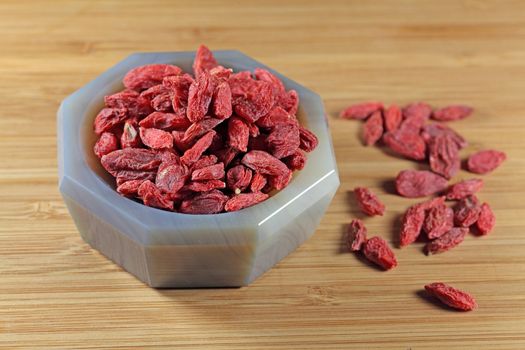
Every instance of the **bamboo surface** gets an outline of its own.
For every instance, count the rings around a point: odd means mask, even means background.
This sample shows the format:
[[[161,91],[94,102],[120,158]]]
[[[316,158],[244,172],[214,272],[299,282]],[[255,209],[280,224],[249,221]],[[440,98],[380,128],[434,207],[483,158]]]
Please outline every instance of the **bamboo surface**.
[[[47,349],[139,348],[220,349],[525,349],[525,115],[525,2],[521,1],[264,1],[255,2],[51,1],[1,1],[0,8],[0,349],[42,348]],[[132,52],[194,50],[201,42],[213,49],[238,49],[319,93],[326,103],[341,179],[340,189],[314,236],[252,285],[236,289],[162,290],[150,289],[83,243],[57,190],[56,111],[62,99]],[[482,148],[495,148],[507,152],[508,160],[494,174],[483,176],[485,186],[479,198],[490,203],[497,217],[497,228],[487,237],[469,236],[456,250],[426,258],[419,243],[396,251],[400,265],[393,271],[383,272],[343,249],[342,236],[345,225],[360,214],[349,191],[356,186],[368,186],[379,194],[388,207],[384,217],[364,218],[370,232],[394,242],[400,214],[414,201],[393,195],[391,182],[399,170],[423,166],[387,154],[380,148],[362,146],[359,138],[360,122],[338,120],[336,113],[348,104],[367,99],[401,104],[421,99],[437,106],[461,102],[477,108],[472,118],[450,124],[470,141],[470,146],[461,152],[463,157]],[[480,309],[469,313],[459,313],[440,307],[421,293],[423,284],[441,280],[474,293]],[[472,177],[463,170],[454,180]]]

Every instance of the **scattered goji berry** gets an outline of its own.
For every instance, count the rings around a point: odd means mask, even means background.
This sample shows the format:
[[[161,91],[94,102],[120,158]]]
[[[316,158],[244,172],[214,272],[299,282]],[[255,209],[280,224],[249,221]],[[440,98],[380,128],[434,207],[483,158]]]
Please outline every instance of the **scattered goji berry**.
[[[395,182],[397,192],[404,197],[413,198],[427,196],[443,190],[447,187],[447,180],[441,176],[429,171],[421,170],[422,171],[412,170],[402,170],[397,176]]]
[[[429,119],[432,113],[432,107],[426,103],[422,102],[414,102],[402,108],[402,114],[405,119],[410,118],[414,118],[419,120],[423,120],[425,121]]]
[[[454,211],[450,208],[443,204],[442,205],[433,207],[427,212],[423,227],[423,229],[426,233],[428,238],[431,239],[437,238],[448,232],[453,228],[454,224]]]
[[[431,139],[429,143],[429,161],[431,170],[447,179],[451,179],[460,169],[459,149],[455,141],[447,134],[441,134]]]
[[[494,228],[496,219],[494,214],[488,203],[484,203],[481,205],[480,212],[478,218],[476,222],[476,226],[478,230],[481,235],[485,235],[489,233]]]
[[[364,124],[363,129],[363,138],[365,145],[369,146],[373,145],[380,139],[383,134],[383,119],[381,111],[376,111],[368,118]]]
[[[469,227],[477,221],[480,214],[481,207],[480,206],[479,201],[475,195],[470,195],[461,199],[454,209],[455,216],[454,218],[455,224],[461,227]]]
[[[357,202],[362,212],[370,216],[378,215],[382,216],[385,210],[385,206],[379,199],[370,189],[362,187],[356,187],[354,190]]]
[[[446,305],[452,308],[459,310],[466,311],[470,311],[476,309],[478,305],[473,296],[468,293],[455,288],[445,284],[441,282],[435,282],[424,286],[425,290],[432,296],[436,298]]]
[[[447,191],[446,196],[446,200],[459,200],[464,198],[470,195],[472,195],[479,191],[483,186],[483,179],[468,179],[470,180],[465,180],[452,185]]]
[[[436,123],[431,123],[433,124],[428,124],[423,126],[421,133],[422,138],[429,144],[430,140],[440,135],[445,134],[452,138],[457,145],[460,150],[468,146],[468,142],[460,135],[455,131],[449,127],[445,125]]]
[[[407,158],[418,160],[423,160],[426,156],[426,144],[422,137],[417,133],[403,129],[398,128],[398,129],[388,132],[384,134],[383,139],[384,143],[394,152]]]
[[[402,219],[401,223],[401,227],[399,239],[399,245],[403,247],[412,243],[416,241],[419,236],[423,226],[425,219],[425,209],[421,205],[417,204],[412,206],[407,210]]]
[[[267,199],[269,195],[264,193],[258,192],[252,193],[243,193],[233,196],[226,202],[225,207],[225,211],[230,212],[240,210],[252,206],[261,202]]]
[[[340,117],[346,119],[357,119],[362,120],[367,118],[375,112],[383,110],[383,104],[379,102],[366,102],[363,103],[352,105],[346,108],[340,113]]]
[[[385,240],[380,237],[376,236],[369,239],[364,243],[363,252],[364,255],[367,259],[383,268],[384,270],[388,270],[393,268],[397,266],[397,261],[395,256],[393,252]]]
[[[383,116],[384,118],[384,122],[386,131],[393,131],[397,129],[401,123],[402,121],[402,114],[401,109],[396,105],[394,104],[385,109]]]
[[[467,166],[469,171],[474,173],[481,174],[485,174],[491,172],[497,168],[502,162],[506,160],[506,155],[504,152],[493,150],[483,150],[471,155],[468,159]]]
[[[433,254],[437,254],[442,253],[451,249],[459,245],[463,241],[465,237],[468,232],[468,228],[462,227],[455,227],[451,229],[451,230],[432,241],[426,244],[425,248],[427,255]]]
[[[451,121],[463,119],[469,116],[474,111],[471,107],[463,105],[451,105],[435,110],[432,115],[432,119],[440,121]]]
[[[348,226],[347,230],[346,241],[349,251],[360,251],[367,240],[367,230],[363,222],[358,219],[354,219]]]

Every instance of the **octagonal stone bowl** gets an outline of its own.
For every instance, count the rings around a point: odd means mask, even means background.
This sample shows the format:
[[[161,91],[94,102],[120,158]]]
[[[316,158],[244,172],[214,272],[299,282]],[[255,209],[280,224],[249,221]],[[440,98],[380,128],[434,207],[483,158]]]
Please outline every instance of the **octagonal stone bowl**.
[[[339,185],[337,169],[323,104],[318,95],[238,51],[216,51],[215,55],[220,64],[238,71],[264,67],[280,77],[288,89],[296,89],[300,97],[299,119],[319,137],[319,146],[309,154],[306,167],[295,174],[289,186],[258,205],[236,212],[208,215],[192,215],[169,212],[148,207],[119,195],[115,190],[114,182],[101,166],[92,149],[96,140],[92,127],[94,118],[103,105],[103,97],[122,89],[121,81],[126,72],[136,66],[155,63],[168,63],[177,65],[190,73],[194,52],[140,53],[131,55],[65,99],[58,110],[58,136],[59,188],[70,213],[83,239],[94,248],[148,285],[155,287],[230,287],[247,285],[293,251],[314,233]]]

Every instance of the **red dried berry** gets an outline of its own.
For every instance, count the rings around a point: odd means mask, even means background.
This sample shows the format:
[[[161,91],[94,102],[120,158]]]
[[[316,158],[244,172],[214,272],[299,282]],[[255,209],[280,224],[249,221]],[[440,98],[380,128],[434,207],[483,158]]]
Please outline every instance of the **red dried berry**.
[[[167,196],[163,195],[157,187],[150,180],[146,180],[139,186],[138,191],[138,197],[140,197],[145,205],[148,206],[162,209],[173,210],[174,204]]]
[[[429,209],[424,222],[423,228],[426,233],[428,238],[431,239],[437,238],[448,232],[453,228],[454,224],[454,211],[450,208],[443,204],[443,205],[432,207],[434,208]]]
[[[302,126],[299,126],[300,138],[300,149],[305,150],[303,151],[309,152],[313,151],[317,146],[319,142],[318,139],[314,133]]]
[[[183,165],[174,162],[166,163],[162,163],[157,174],[155,182],[156,186],[163,192],[167,194],[172,198],[184,185],[189,176],[189,172],[187,168]]]
[[[286,90],[284,85],[279,78],[278,78],[267,70],[261,68],[257,68],[254,70],[254,74],[258,80],[265,81],[270,83],[272,87],[274,96],[276,97],[276,101],[279,101],[284,98],[285,99],[287,98],[286,94]]]
[[[289,156],[284,158],[283,161],[288,167],[289,169],[293,171],[297,170],[301,170],[305,167],[307,159],[307,158],[304,152],[300,150],[296,150],[293,154]]]
[[[181,141],[184,143],[189,144],[193,142],[197,138],[201,137],[209,131],[213,129],[223,121],[222,119],[214,118],[206,118],[192,124],[188,128],[185,132],[183,137]]]
[[[473,111],[472,107],[461,105],[453,105],[445,107],[435,110],[431,118],[440,121],[451,121],[463,119],[469,116]]]
[[[446,305],[455,309],[464,311],[468,311],[476,309],[478,305],[473,296],[468,293],[455,288],[440,282],[436,282],[424,286],[425,290],[432,296],[438,299]]]
[[[465,237],[468,232],[468,228],[460,227],[454,227],[449,231],[438,238],[426,244],[425,248],[427,255],[433,254],[437,254],[442,253],[451,249],[459,245],[463,241]]]
[[[218,160],[217,156],[213,155],[209,155],[203,156],[192,165],[192,170],[195,170],[203,168],[212,165],[217,164]]]
[[[94,153],[100,158],[105,155],[110,153],[118,149],[118,141],[116,136],[113,133],[105,132],[104,131],[94,146]]]
[[[506,153],[494,150],[484,150],[476,153],[472,155],[468,158],[467,166],[469,171],[474,173],[481,174],[485,174],[490,172],[496,169],[502,162],[506,160]]]
[[[367,240],[367,230],[363,222],[358,219],[354,219],[348,226],[347,230],[346,241],[349,251],[360,251]]]
[[[161,83],[164,77],[181,74],[182,70],[178,66],[163,64],[151,64],[149,65],[139,66],[129,71],[125,76],[123,80],[123,84],[127,89],[136,90],[144,90]]]
[[[383,119],[381,111],[376,111],[368,118],[364,124],[363,129],[363,138],[365,145],[369,146],[373,145],[380,139],[383,134]]]
[[[446,134],[441,134],[431,139],[429,143],[429,160],[432,171],[448,179],[450,179],[459,171],[460,167],[459,148],[453,138]]]
[[[254,151],[247,152],[242,159],[243,164],[257,172],[274,177],[274,187],[279,190],[286,186],[291,176],[291,172],[282,161],[263,151]]]
[[[141,180],[143,181],[148,180],[152,181],[155,179],[156,171],[149,171],[129,170],[120,170],[115,173],[117,187],[128,181]]]
[[[216,180],[223,179],[225,175],[224,164],[222,163],[218,163],[216,164],[207,166],[193,171],[191,176],[191,180],[195,181],[212,180]]]
[[[401,123],[402,119],[402,114],[401,109],[396,104],[389,106],[384,112],[384,122],[386,131],[393,131],[397,129]]]
[[[215,90],[213,97],[213,102],[212,106],[214,115],[220,119],[224,119],[229,118],[232,114],[232,96],[230,87],[227,82],[224,82],[219,84]]]
[[[226,178],[227,188],[231,189],[235,194],[239,194],[245,190],[250,184],[252,180],[252,170],[242,165],[238,165],[229,169],[227,173]]]
[[[233,117],[228,120],[228,142],[229,146],[238,150],[242,152],[246,152],[247,151],[249,136],[249,127],[245,121],[237,117]]]
[[[194,181],[190,183],[186,186],[187,189],[196,192],[207,192],[216,189],[223,189],[227,186],[226,185],[224,181],[218,180],[214,179],[216,180]]]
[[[340,113],[339,117],[346,119],[357,119],[362,120],[367,118],[375,112],[383,109],[383,104],[380,102],[366,102],[363,103],[352,105],[346,108]]]
[[[261,117],[267,114],[271,110],[274,105],[273,89],[271,84],[265,81],[260,81],[250,80],[246,87],[243,95],[234,98],[233,103],[235,113],[240,117],[251,123],[255,122]]]
[[[212,52],[204,45],[200,45],[197,50],[193,64],[193,69],[195,77],[199,77],[203,72],[207,72],[214,68],[214,67],[218,66],[218,63],[214,57]]]
[[[162,82],[162,85],[167,88],[170,94],[172,103],[172,108],[175,110],[182,108],[186,108],[188,104],[189,89],[194,80],[189,74],[183,74],[181,75],[165,77]]]
[[[125,170],[156,170],[161,162],[158,158],[156,152],[148,149],[126,148],[127,149],[116,150],[102,157],[101,162],[104,168],[111,174],[115,176],[118,171]]]
[[[417,103],[412,103],[406,106],[402,110],[402,114],[405,119],[412,118],[425,121],[429,119],[432,113],[432,107],[426,103],[422,102],[415,102]]]
[[[432,124],[428,124],[423,126],[421,133],[422,138],[428,143],[434,138],[440,135],[445,134],[452,138],[457,145],[460,150],[468,146],[467,141],[460,135],[448,126],[441,124],[434,123]]]
[[[478,218],[476,222],[476,226],[480,234],[484,235],[488,234],[492,230],[495,225],[495,221],[496,219],[494,214],[488,203],[482,203],[480,211]]]
[[[370,216],[378,215],[382,216],[385,210],[385,206],[373,192],[367,188],[362,187],[358,187],[354,189],[357,202],[362,212]]]
[[[479,217],[481,208],[479,202],[479,201],[475,195],[470,195],[460,200],[456,207],[454,208],[455,216],[455,224],[462,227],[468,227],[475,223]]]
[[[203,72],[199,76],[190,86],[188,96],[187,116],[190,121],[194,123],[204,118],[207,113],[215,90],[215,86],[209,73]]]
[[[395,183],[397,192],[402,196],[410,198],[422,197],[430,195],[443,190],[447,187],[447,180],[439,175],[436,174],[429,171],[404,170],[397,175]]]
[[[237,211],[252,206],[261,202],[265,200],[269,197],[268,194],[262,193],[260,192],[256,193],[243,193],[236,195],[232,197],[226,202],[224,210],[228,212]]]
[[[419,203],[418,205],[420,208],[426,211],[430,210],[432,208],[444,205],[445,203],[445,196],[441,196]]]
[[[203,193],[198,195],[190,199],[183,200],[180,206],[179,210],[181,213],[194,214],[214,214],[219,213],[224,210],[224,206],[229,197],[224,194],[218,190],[211,190],[213,191]]]
[[[258,172],[254,172],[250,186],[251,193],[252,192],[259,192],[266,186],[267,182],[267,180],[265,176]]]
[[[416,241],[419,236],[425,220],[425,210],[423,206],[417,204],[412,206],[407,210],[402,219],[401,224],[401,229],[399,239],[399,243],[401,247],[408,245]]]
[[[126,108],[103,108],[98,114],[95,119],[94,124],[94,130],[96,134],[100,135],[105,132],[109,131],[118,125],[124,122],[128,116]]]
[[[140,96],[138,92],[131,90],[125,90],[108,96],[105,96],[104,100],[107,108],[115,108],[119,109],[123,108],[127,109],[127,113],[128,117],[133,118],[141,118],[150,114],[153,110],[149,100],[145,98]]]
[[[426,155],[426,144],[422,137],[417,133],[403,129],[398,128],[398,129],[384,134],[383,139],[384,143],[394,152],[408,158],[416,160],[421,160],[425,159]]]
[[[140,186],[144,181],[145,180],[130,180],[128,181],[121,183],[123,184],[118,185],[117,189],[116,189],[118,193],[124,196],[130,197],[134,197],[138,196],[138,190]]]
[[[156,111],[150,114],[139,122],[139,126],[146,128],[153,128],[165,130],[182,129],[188,128],[191,124],[187,118],[184,109],[183,109],[174,113],[165,113]]]
[[[474,194],[480,190],[483,186],[483,179],[468,179],[470,180],[465,180],[457,183],[451,186],[448,190],[446,194],[446,200],[459,200]]]
[[[280,106],[290,114],[290,115],[295,116],[297,113],[299,105],[299,97],[297,91],[293,90],[288,90],[286,99],[281,99],[279,102]]]
[[[208,148],[212,144],[213,138],[216,133],[214,130],[210,130],[195,143],[192,147],[185,151],[182,157],[180,158],[182,163],[189,165],[195,163]]]
[[[256,125],[260,127],[269,129],[274,127],[279,124],[288,124],[299,125],[297,119],[292,115],[291,115],[285,110],[282,107],[276,106],[266,115],[260,118],[256,121]]]
[[[120,139],[121,147],[124,148],[137,148],[141,146],[141,140],[139,136],[139,132],[137,130],[135,123],[130,121],[126,121],[124,125],[123,132]]]
[[[148,147],[154,149],[173,148],[173,138],[172,134],[163,130],[151,128],[144,128],[140,127],[139,132],[142,143]]]
[[[275,157],[280,159],[291,155],[295,153],[298,149],[300,145],[300,133],[299,129],[296,125],[290,124],[281,124],[275,127],[274,127],[266,139],[267,144],[270,152]]]
[[[397,266],[397,261],[395,256],[393,252],[385,240],[379,237],[375,236],[367,240],[364,244],[363,253],[367,259],[383,268],[384,270],[388,270],[393,268]]]

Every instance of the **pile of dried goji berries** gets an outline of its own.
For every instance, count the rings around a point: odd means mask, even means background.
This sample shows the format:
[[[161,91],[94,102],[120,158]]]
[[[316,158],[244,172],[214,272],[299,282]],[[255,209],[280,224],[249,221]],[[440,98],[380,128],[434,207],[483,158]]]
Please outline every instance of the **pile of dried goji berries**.
[[[449,106],[434,110],[427,103],[413,103],[402,108],[392,105],[385,109],[381,102],[369,102],[350,106],[341,112],[340,118],[365,120],[362,132],[364,145],[382,144],[398,155],[418,161],[427,161],[429,170],[402,170],[395,179],[396,190],[399,195],[410,198],[424,197],[436,194],[440,196],[414,205],[408,208],[402,219],[398,245],[402,247],[414,242],[424,233],[427,242],[425,250],[428,254],[442,253],[460,244],[470,230],[479,235],[486,235],[491,231],[495,223],[495,217],[488,203],[481,203],[475,195],[483,186],[483,180],[476,178],[461,181],[449,186],[448,182],[461,168],[460,150],[467,146],[466,140],[451,128],[443,123],[468,117],[473,111],[471,107],[460,105]],[[362,220],[355,219],[349,224],[346,239],[350,251],[361,251],[366,258],[385,269],[390,269],[398,265],[392,250],[384,240],[378,237],[367,239],[367,231]],[[477,306],[475,300],[468,294],[441,283],[433,283],[424,287],[428,292],[449,306],[462,310],[471,310]],[[494,150],[483,150],[469,156],[466,162],[466,170],[478,174],[486,174],[497,168],[506,158],[505,153]],[[362,211],[369,216],[384,214],[385,206],[376,195],[368,189],[359,187],[354,190],[356,199]],[[456,201],[452,207],[447,205],[445,201]],[[429,123],[430,118],[438,122]]]
[[[105,106],[95,118],[94,129],[99,138],[94,147],[95,154],[99,157],[104,168],[116,179],[117,191],[122,195],[140,200],[147,206],[190,214],[211,214],[242,209],[266,200],[272,190],[280,190],[288,185],[293,171],[302,169],[306,162],[305,152],[311,152],[318,144],[317,136],[299,124],[296,116],[299,100],[296,90],[287,90],[277,77],[265,69],[255,69],[254,74],[249,71],[234,72],[218,64],[208,47],[199,46],[193,65],[193,77],[175,65],[154,64],[133,68],[123,79],[125,90],[105,97]]]

